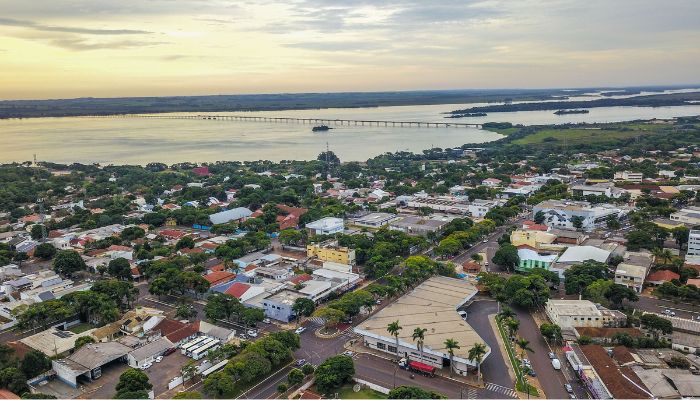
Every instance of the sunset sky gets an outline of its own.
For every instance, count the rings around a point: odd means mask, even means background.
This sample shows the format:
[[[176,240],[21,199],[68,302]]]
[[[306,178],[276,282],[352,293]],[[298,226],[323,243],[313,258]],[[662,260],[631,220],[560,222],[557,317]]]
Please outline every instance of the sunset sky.
[[[700,0],[487,0],[483,1],[463,0],[300,0],[278,1],[167,0],[0,0],[0,99],[182,95],[291,92],[482,88],[570,87],[613,85],[700,84]]]

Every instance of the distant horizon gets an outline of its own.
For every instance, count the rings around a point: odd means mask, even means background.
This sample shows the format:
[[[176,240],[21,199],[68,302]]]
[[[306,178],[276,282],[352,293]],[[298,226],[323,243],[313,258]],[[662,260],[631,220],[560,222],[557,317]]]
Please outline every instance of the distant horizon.
[[[367,90],[307,91],[287,92],[283,91],[277,92],[240,92],[218,93],[186,94],[154,95],[93,96],[91,95],[71,97],[29,98],[0,98],[0,102],[27,101],[66,101],[82,99],[114,99],[137,98],[162,98],[195,97],[240,96],[311,95],[338,94],[352,94],[407,93],[436,92],[488,92],[511,91],[517,92],[540,91],[592,90],[641,89],[695,89],[700,90],[700,83],[692,84],[656,84],[622,85],[578,86],[534,87],[523,87],[461,88],[428,88],[385,90]]]

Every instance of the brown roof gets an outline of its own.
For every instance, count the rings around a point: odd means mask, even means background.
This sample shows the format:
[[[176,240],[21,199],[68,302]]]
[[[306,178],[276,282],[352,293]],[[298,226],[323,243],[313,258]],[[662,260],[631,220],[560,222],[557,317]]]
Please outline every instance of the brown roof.
[[[624,374],[618,367],[602,346],[596,345],[583,345],[581,349],[607,388],[616,399],[644,399],[650,396],[630,382],[627,378],[632,379],[633,375],[636,379],[636,375],[628,369],[622,369],[629,372]],[[634,382],[645,390],[649,390],[640,382]]]
[[[178,321],[166,318],[157,324],[153,329],[155,331],[159,330],[161,332],[161,336],[166,336],[185,327],[186,324]]]
[[[198,323],[194,323],[185,325],[180,329],[173,332],[165,336],[173,343],[181,342],[180,341],[199,332],[199,328]]]
[[[660,270],[650,274],[647,278],[647,282],[651,282],[670,281],[674,279],[679,279],[680,275],[676,273],[669,270]]]
[[[0,389],[0,399],[20,399],[20,397],[14,393],[6,389]]]
[[[622,365],[635,362],[635,360],[628,348],[624,346],[617,346],[613,348],[613,357],[618,363],[618,364]]]
[[[577,332],[581,335],[587,336],[593,338],[612,338],[615,334],[620,333],[624,333],[628,334],[633,337],[637,337],[642,336],[641,331],[635,328],[615,328],[581,327],[576,327]]]

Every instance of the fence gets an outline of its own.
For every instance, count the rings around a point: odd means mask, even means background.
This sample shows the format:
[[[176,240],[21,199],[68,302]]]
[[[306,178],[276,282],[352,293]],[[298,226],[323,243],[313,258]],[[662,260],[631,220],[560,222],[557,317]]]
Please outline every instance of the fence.
[[[359,384],[367,387],[371,389],[384,394],[388,394],[390,391],[390,389],[384,387],[364,380],[356,378],[354,378],[354,381]]]

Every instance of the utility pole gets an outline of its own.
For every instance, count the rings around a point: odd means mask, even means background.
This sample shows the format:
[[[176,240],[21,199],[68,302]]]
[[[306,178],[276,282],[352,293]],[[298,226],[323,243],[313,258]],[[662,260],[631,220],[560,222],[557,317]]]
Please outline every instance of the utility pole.
[[[40,215],[39,221],[41,228],[41,232],[42,236],[41,239],[41,243],[45,243],[46,242],[47,234],[46,227],[44,224],[45,217],[44,206],[44,199],[40,197],[37,201],[39,207],[39,211]]]

